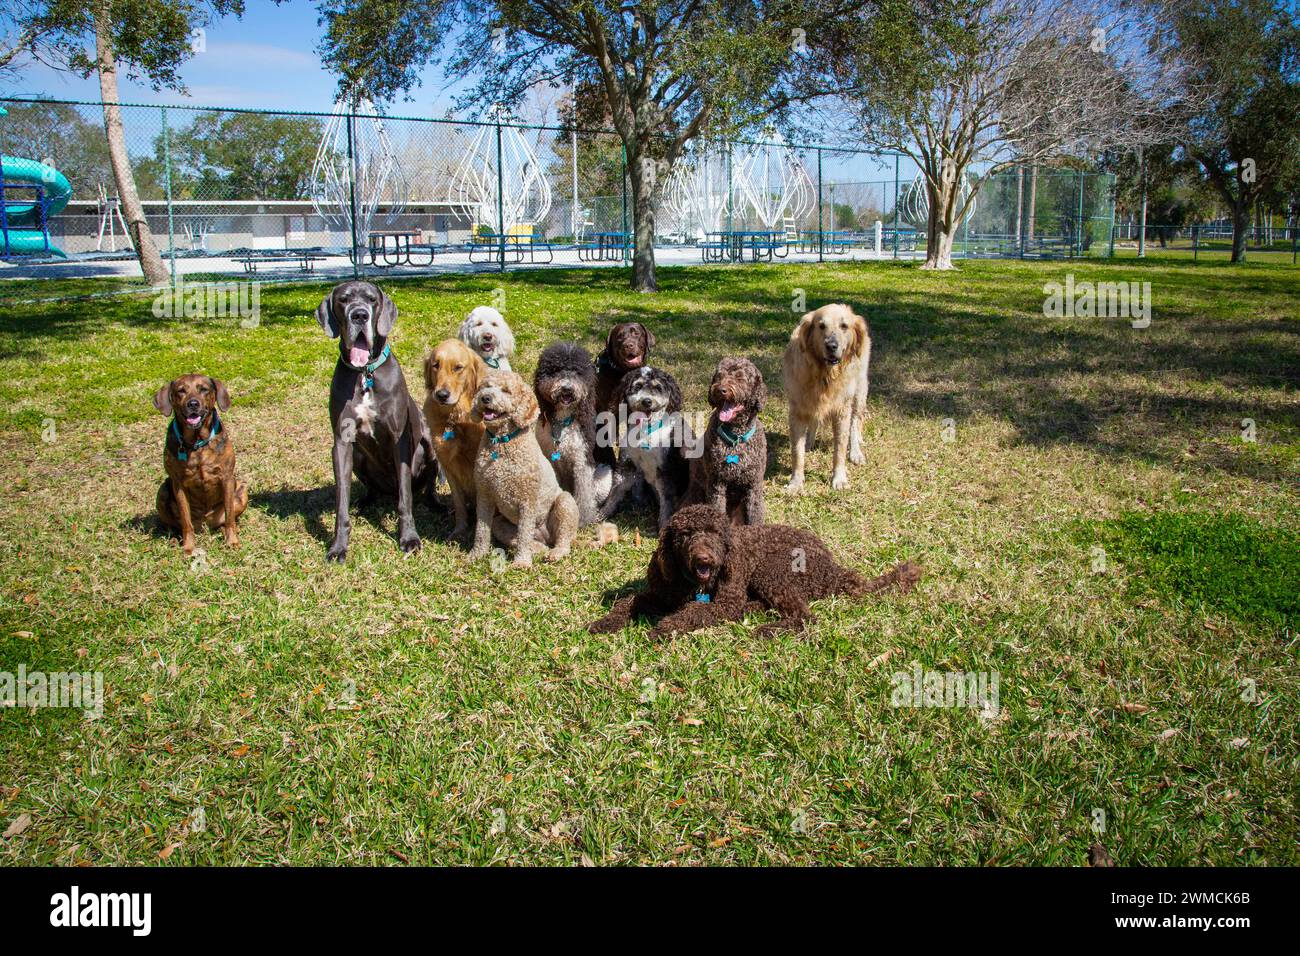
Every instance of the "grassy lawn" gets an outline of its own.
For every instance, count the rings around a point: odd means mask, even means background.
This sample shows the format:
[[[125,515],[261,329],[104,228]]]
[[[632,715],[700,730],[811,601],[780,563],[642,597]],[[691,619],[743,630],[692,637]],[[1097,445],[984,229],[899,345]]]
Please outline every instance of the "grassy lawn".
[[[728,353],[753,357],[770,383],[768,519],[817,530],[843,560],[871,574],[907,556],[928,570],[915,594],[817,604],[818,622],[803,635],[757,640],[753,620],[652,645],[643,626],[596,638],[584,631],[616,592],[640,577],[654,544],[649,514],[621,518],[622,542],[551,565],[496,572],[442,541],[449,522],[419,507],[423,552],[403,560],[390,507],[361,512],[345,568],[323,561],[333,522],[326,395],[336,350],[312,319],[324,284],[264,287],[261,321],[155,319],[148,298],[124,296],[6,308],[0,326],[0,671],[103,671],[105,714],[0,708],[0,830],[27,814],[31,825],[0,842],[0,861],[12,864],[646,863],[651,864],[1080,864],[1097,841],[1121,864],[1300,864],[1296,779],[1300,776],[1300,399],[1300,268],[1151,262],[969,262],[939,277],[898,263],[662,270],[659,296],[627,293],[624,274],[599,270],[421,278],[387,285],[401,312],[393,347],[422,401],[421,355],[500,286],[526,375],[550,340],[575,337],[594,350],[612,321],[643,319],[659,336],[655,360],[683,381],[689,409],[701,409],[713,364]],[[784,497],[790,457],[778,367],[800,289],[810,305],[846,300],[869,317],[875,341],[866,466],[853,470],[851,491],[832,495],[825,444],[812,455],[807,495]],[[148,400],[162,382],[193,369],[226,379],[236,402],[226,416],[252,496],[238,553],[204,534],[193,565],[153,525],[164,425]],[[1151,281],[1154,321],[1141,331],[1124,319],[1044,318],[1042,285],[1074,278]],[[999,711],[891,706],[892,675],[912,668],[998,674]]]

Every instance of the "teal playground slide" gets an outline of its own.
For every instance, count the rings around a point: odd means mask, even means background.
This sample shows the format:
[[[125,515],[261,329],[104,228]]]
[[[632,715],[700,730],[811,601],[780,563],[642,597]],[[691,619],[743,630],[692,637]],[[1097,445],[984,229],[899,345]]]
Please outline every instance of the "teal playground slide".
[[[65,208],[71,196],[71,187],[66,177],[56,169],[34,160],[4,155],[0,157],[0,257],[42,255],[67,258],[65,253],[49,241],[48,220]],[[0,117],[7,114],[0,106]]]

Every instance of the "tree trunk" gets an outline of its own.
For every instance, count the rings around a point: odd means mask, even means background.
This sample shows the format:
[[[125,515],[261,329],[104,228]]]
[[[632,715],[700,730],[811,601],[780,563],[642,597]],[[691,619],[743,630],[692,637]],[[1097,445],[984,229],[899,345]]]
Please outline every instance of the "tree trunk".
[[[111,40],[107,3],[97,2],[94,9],[97,60],[108,150],[121,208],[146,282],[153,287],[168,283],[169,276],[146,220],[130,164],[121,112],[114,53]]]
[[[639,151],[634,153],[629,149],[629,165],[628,172],[632,195],[634,249],[631,288],[638,292],[657,292],[656,268],[654,250],[654,201],[657,167],[653,160],[644,157]]]
[[[1245,261],[1246,255],[1246,239],[1250,221],[1251,204],[1239,197],[1233,204],[1233,231],[1231,257],[1230,262],[1239,263]]]
[[[927,192],[929,200],[929,213],[927,219],[927,236],[926,259],[920,268],[935,270],[949,270],[953,268],[952,249],[956,231],[959,224],[956,209],[959,193],[956,183],[960,180],[957,175],[946,172],[939,176],[938,186],[927,177]]]

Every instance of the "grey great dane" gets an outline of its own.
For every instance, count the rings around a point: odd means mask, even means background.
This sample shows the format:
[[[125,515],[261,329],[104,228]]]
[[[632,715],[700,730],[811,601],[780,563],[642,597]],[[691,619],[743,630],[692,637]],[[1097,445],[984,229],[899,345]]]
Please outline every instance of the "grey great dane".
[[[434,457],[430,433],[419,405],[411,398],[401,369],[387,342],[398,313],[392,300],[372,282],[346,281],[335,286],[317,308],[317,320],[327,334],[339,340],[340,355],[331,382],[329,410],[334,435],[333,466],[336,485],[336,519],[334,539],[327,553],[328,561],[345,561],[350,538],[350,496],[353,473],[363,481],[367,492],[397,497],[399,545],[406,554],[421,547],[413,516],[413,495],[431,476]]]

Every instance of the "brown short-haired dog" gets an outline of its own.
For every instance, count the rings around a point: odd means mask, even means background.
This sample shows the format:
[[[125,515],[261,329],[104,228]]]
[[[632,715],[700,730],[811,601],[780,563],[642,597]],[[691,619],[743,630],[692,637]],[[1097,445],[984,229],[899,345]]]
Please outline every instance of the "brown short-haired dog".
[[[460,339],[446,339],[437,345],[424,361],[425,392],[424,415],[430,429],[435,454],[451,489],[454,511],[453,537],[464,539],[469,533],[469,509],[475,500],[474,465],[484,428],[473,416],[473,402],[488,368],[483,359]],[[431,480],[428,491],[433,494],[434,484]]]
[[[904,561],[885,574],[870,580],[837,563],[823,542],[813,533],[782,525],[732,526],[726,517],[706,505],[691,505],[677,512],[662,533],[647,571],[645,591],[618,600],[608,614],[588,626],[591,633],[608,633],[621,629],[635,616],[659,617],[650,634],[653,638],[686,632],[742,617],[747,611],[776,610],[778,619],[760,627],[758,635],[800,629],[814,620],[807,602],[837,594],[864,596],[894,586],[909,591],[922,576],[919,566]]]
[[[483,423],[484,431],[475,462],[476,522],[474,545],[469,556],[472,561],[487,554],[494,532],[499,540],[515,547],[514,563],[519,567],[531,564],[533,551],[539,541],[550,547],[547,560],[558,560],[569,553],[579,526],[579,509],[573,497],[560,488],[554,469],[539,445],[533,428],[541,413],[533,391],[516,372],[492,371],[485,377],[474,401],[474,416]]]
[[[154,407],[165,416],[174,416],[167,430],[164,449],[164,464],[167,477],[158,490],[156,505],[160,521],[165,527],[180,532],[183,552],[190,556],[195,548],[195,523],[203,523],[214,529],[222,528],[226,544],[234,548],[239,546],[237,522],[248,504],[247,486],[237,480],[234,446],[228,429],[219,414],[230,407],[230,395],[224,383],[206,375],[188,374],[160,387],[153,397]]]

